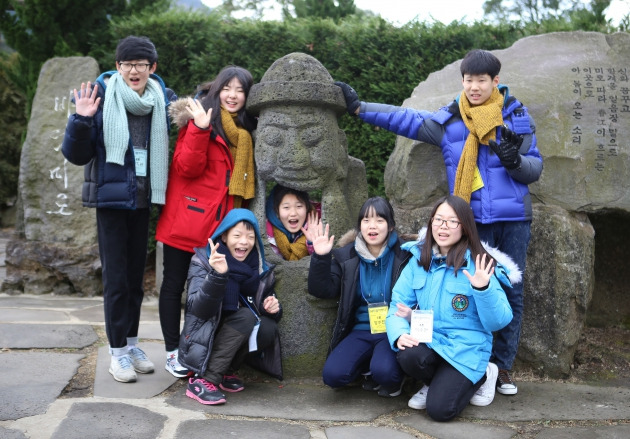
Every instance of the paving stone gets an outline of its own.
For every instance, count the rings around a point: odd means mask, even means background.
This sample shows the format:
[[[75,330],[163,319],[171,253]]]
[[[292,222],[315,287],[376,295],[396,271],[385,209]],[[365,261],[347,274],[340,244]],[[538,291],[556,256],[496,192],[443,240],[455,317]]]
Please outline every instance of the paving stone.
[[[138,345],[155,365],[155,372],[148,374],[137,373],[138,379],[135,383],[122,383],[115,380],[109,372],[109,367],[111,359],[109,352],[109,346],[103,346],[98,349],[98,354],[95,378],[94,391],[94,396],[113,398],[133,399],[138,398],[150,398],[161,393],[175,383],[178,379],[164,369],[166,358],[164,343],[142,342]]]
[[[119,438],[154,439],[158,437],[168,417],[143,408],[127,404],[102,402],[102,403],[74,403],[65,418],[56,429],[51,439],[104,439]]]
[[[508,439],[513,437],[517,432],[508,427],[478,424],[462,421],[459,417],[449,422],[437,422],[433,420],[427,415],[425,410],[418,411],[410,409],[411,414],[394,418],[395,421],[413,428],[437,439]]]
[[[391,428],[383,427],[359,426],[341,426],[326,428],[326,439],[381,439],[385,438],[390,439],[414,439],[416,436]]]
[[[185,390],[168,397],[168,403],[175,406],[192,410],[201,408],[213,414],[261,417],[281,418],[299,420],[360,421],[370,421],[378,417],[406,407],[407,399],[403,397],[393,398],[381,398],[374,392],[367,392],[357,387],[334,390],[324,386],[310,385],[296,385],[286,382],[282,384],[249,383],[245,381],[245,391],[226,395],[227,403],[223,405],[203,407],[199,402],[185,396]]]
[[[233,437],[241,439],[310,439],[311,435],[307,427],[279,422],[263,420],[228,420],[213,419],[209,420],[197,420],[182,422],[177,430],[176,437],[181,438],[203,438],[207,437],[218,438],[224,438]]]
[[[92,327],[88,325],[70,325],[62,324],[58,325],[48,324],[19,324],[9,323],[7,324],[0,324],[0,347],[16,349],[17,348],[27,349],[36,348],[83,348],[96,342],[98,338]]]
[[[39,352],[9,352],[0,354],[0,363],[3,367],[3,372],[0,376],[0,421],[13,420],[45,413],[48,407],[62,392],[76,372],[80,361],[85,355]]]
[[[625,439],[630,438],[630,425],[619,425],[615,426],[603,426],[580,428],[555,428],[545,429],[536,436],[536,439]]]

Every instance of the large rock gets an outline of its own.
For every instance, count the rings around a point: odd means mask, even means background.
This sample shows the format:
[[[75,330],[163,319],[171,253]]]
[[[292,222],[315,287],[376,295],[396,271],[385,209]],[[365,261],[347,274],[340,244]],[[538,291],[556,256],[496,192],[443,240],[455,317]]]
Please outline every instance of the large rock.
[[[94,210],[82,207],[81,195],[83,179],[83,167],[74,166],[66,161],[60,150],[68,117],[74,111],[72,90],[83,82],[92,81],[99,75],[98,65],[94,59],[85,57],[51,58],[42,67],[34,100],[26,140],[22,148],[18,189],[19,195],[17,227],[19,238],[7,244],[7,282],[3,286],[4,291],[36,293],[52,292],[64,294],[75,293],[93,295],[100,291],[99,267]]]
[[[630,213],[630,194],[627,183],[630,179],[630,157],[626,139],[630,136],[630,33],[605,34],[592,32],[565,32],[528,37],[518,41],[508,49],[492,51],[502,62],[500,82],[510,87],[510,92],[528,107],[536,123],[538,146],[544,157],[544,171],[539,181],[529,186],[533,200],[560,206],[569,211],[593,212],[603,209],[620,209]],[[396,204],[410,206],[427,205],[448,191],[440,149],[399,137],[385,171],[385,184],[388,197]],[[403,106],[433,111],[450,102],[462,92],[460,60],[433,74],[413,90],[412,96],[404,101]]]

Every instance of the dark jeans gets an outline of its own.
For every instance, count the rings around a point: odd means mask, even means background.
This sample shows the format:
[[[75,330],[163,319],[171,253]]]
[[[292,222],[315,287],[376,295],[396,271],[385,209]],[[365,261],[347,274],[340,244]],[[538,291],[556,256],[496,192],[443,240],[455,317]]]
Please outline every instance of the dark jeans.
[[[102,268],[104,309],[106,334],[111,348],[122,348],[127,346],[127,337],[137,337],[140,319],[141,305],[144,297],[143,284],[143,278],[146,265],[149,221],[149,208],[132,210],[119,209],[97,208],[96,212],[99,250]]]
[[[224,375],[238,370],[245,360],[249,352],[249,338],[252,331],[257,322],[256,318],[250,309],[242,306],[238,311],[223,315],[214,338],[210,358],[203,377],[217,386],[222,380]],[[274,343],[277,330],[277,323],[272,319],[266,316],[262,316],[257,336],[257,352],[261,351]]]
[[[447,421],[452,419],[464,410],[475,393],[486,380],[485,376],[476,383],[473,383],[438,354],[421,342],[418,346],[398,351],[397,358],[399,363],[405,373],[430,387],[426,403],[427,414],[436,421]]]
[[[166,351],[172,351],[178,348],[179,343],[181,316],[181,301],[184,290],[191,259],[194,253],[185,251],[163,244],[163,279],[159,296],[159,310],[160,322],[165,344]]]
[[[497,248],[511,257],[523,274],[525,271],[527,250],[531,234],[530,227],[531,221],[519,221],[515,222],[501,222],[490,224],[476,224],[481,240],[493,247]],[[504,287],[505,292],[513,313],[513,319],[507,326],[495,333],[491,361],[497,365],[499,369],[511,370],[517,353],[520,338],[523,310],[523,281],[509,288]]]
[[[398,389],[403,379],[403,374],[396,360],[396,354],[391,348],[386,333],[374,334],[367,330],[354,330],[333,349],[325,362],[323,370],[323,380],[325,384],[333,388],[343,387],[353,382],[362,373],[370,371],[374,381],[387,389]]]

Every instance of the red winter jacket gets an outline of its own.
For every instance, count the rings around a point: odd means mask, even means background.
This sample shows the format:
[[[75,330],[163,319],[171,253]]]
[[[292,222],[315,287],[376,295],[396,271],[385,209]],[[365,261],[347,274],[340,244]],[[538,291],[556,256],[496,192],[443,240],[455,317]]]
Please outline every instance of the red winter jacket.
[[[233,196],[228,195],[229,184],[234,165],[233,158],[225,141],[219,135],[213,135],[211,128],[204,130],[200,129],[190,120],[180,128],[173,158],[170,168],[165,204],[160,215],[156,232],[156,240],[173,247],[193,253],[195,247],[205,246],[208,240],[229,210],[233,209]]]

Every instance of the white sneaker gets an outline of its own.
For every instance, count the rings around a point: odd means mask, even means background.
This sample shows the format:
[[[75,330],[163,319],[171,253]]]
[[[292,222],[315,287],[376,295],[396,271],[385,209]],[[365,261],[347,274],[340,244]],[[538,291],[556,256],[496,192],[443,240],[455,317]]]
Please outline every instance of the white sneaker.
[[[408,403],[408,407],[418,410],[422,410],[426,408],[427,394],[428,396],[429,386],[425,385],[416,393],[412,397]]]
[[[154,373],[154,364],[150,361],[146,355],[141,349],[137,347],[133,347],[128,350],[128,355],[135,371],[141,373]]]
[[[187,377],[190,371],[182,366],[178,361],[178,350],[173,350],[175,351],[167,352],[167,358],[166,362],[165,369],[174,376],[178,378],[182,378]]]
[[[476,391],[470,401],[471,405],[483,407],[491,404],[494,398],[496,389],[496,382],[498,374],[498,368],[496,364],[489,362],[486,371],[486,380],[482,386]]]
[[[128,355],[124,355],[116,358],[112,356],[109,369],[109,373],[112,374],[113,378],[117,381],[122,382],[134,382],[137,380],[137,376],[132,364],[130,357]]]

